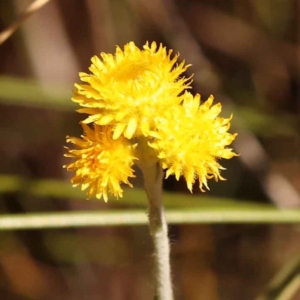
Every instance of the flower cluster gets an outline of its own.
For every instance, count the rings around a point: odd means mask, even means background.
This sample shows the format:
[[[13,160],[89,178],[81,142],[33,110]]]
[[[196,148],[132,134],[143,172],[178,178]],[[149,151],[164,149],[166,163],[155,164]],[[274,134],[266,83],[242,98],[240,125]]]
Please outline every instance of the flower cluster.
[[[81,185],[83,190],[88,188],[88,197],[94,195],[107,201],[108,192],[117,197],[122,195],[121,183],[132,185],[128,182],[129,177],[134,177],[132,166],[135,160],[142,160],[149,152],[154,163],[159,162],[163,169],[166,169],[166,176],[175,174],[177,181],[182,174],[185,178],[190,192],[195,181],[199,179],[200,189],[207,188],[207,178],[223,179],[220,174],[221,166],[217,160],[221,158],[228,159],[236,155],[231,148],[227,148],[237,135],[228,133],[231,118],[222,118],[218,116],[221,111],[221,104],[213,105],[212,95],[206,102],[201,103],[199,95],[194,96],[188,91],[192,79],[182,76],[189,66],[184,61],[178,64],[178,55],[172,55],[172,50],[167,51],[166,47],[158,46],[154,41],[150,46],[147,42],[141,50],[131,41],[126,45],[123,50],[117,47],[115,55],[100,53],[101,58],[94,56],[90,68],[90,74],[80,73],[82,84],[75,84],[76,89],[72,100],[80,105],[78,112],[88,114],[87,118],[82,121],[84,134],[81,138],[67,137],[67,142],[73,143],[77,148],[72,150],[67,148],[69,152],[65,155],[76,160],[65,166],[68,171],[75,171],[75,175],[71,180],[74,186]]]

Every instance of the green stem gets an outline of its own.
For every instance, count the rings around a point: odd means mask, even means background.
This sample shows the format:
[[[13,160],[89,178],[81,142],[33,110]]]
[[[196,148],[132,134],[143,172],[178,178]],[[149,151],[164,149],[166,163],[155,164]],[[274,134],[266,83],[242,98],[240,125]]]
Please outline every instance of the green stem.
[[[162,188],[163,172],[161,168],[157,163],[153,165],[143,166],[142,170],[144,178],[144,185],[148,200],[149,227],[154,246],[155,274],[155,282],[156,294],[155,299],[160,300],[173,300],[173,294],[171,280],[170,257],[170,247],[168,237],[168,230],[162,200]]]

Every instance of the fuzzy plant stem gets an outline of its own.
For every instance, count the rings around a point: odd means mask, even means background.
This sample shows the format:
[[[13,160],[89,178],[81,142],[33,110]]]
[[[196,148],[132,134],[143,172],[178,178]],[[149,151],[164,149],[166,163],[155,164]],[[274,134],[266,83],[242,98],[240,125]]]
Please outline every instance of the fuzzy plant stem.
[[[149,227],[154,246],[155,276],[155,285],[156,293],[155,300],[173,300],[173,295],[171,279],[170,258],[170,247],[168,237],[168,229],[166,221],[162,199],[162,191],[163,169],[157,164],[156,164],[145,167],[145,165],[142,169],[144,180],[144,185],[148,200]]]

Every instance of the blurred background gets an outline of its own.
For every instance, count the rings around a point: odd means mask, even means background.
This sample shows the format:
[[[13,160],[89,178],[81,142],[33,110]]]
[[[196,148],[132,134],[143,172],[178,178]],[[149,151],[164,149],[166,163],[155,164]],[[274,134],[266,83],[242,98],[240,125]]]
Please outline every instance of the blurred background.
[[[193,92],[201,93],[203,101],[211,94],[224,106],[224,116],[234,115],[232,132],[240,133],[233,148],[242,156],[221,163],[228,169],[223,173],[228,181],[210,184],[211,191],[203,194],[195,192],[189,201],[226,207],[249,203],[267,204],[280,208],[297,208],[300,203],[299,125],[300,107],[300,3],[296,0],[150,0],[50,0],[20,23],[16,32],[0,45],[0,209],[2,215],[54,212],[62,211],[101,210],[140,208],[146,210],[146,199],[137,199],[134,191],[123,200],[106,203],[94,200],[86,201],[83,193],[71,187],[68,181],[70,175],[61,167],[66,162],[63,156],[66,135],[80,136],[81,129],[78,123],[83,117],[75,112],[76,106],[70,101],[74,82],[79,82],[78,71],[87,72],[92,56],[101,52],[115,52],[115,46],[133,41],[140,47],[147,41],[161,42],[192,65],[186,75],[194,74]],[[154,298],[151,268],[152,248],[147,226],[109,227],[0,231],[0,299],[62,299],[149,300]],[[260,299],[274,275],[288,263],[294,266],[294,275],[299,273],[300,226],[296,224],[280,224],[259,224],[217,224],[171,225],[172,261],[175,293],[178,300],[223,300],[278,299],[275,295]],[[13,23],[31,3],[40,1],[16,0],[0,0],[0,32]],[[165,194],[180,198],[180,208],[185,209],[187,194],[185,183],[171,178],[164,182]],[[280,299],[300,299],[300,293],[294,292]],[[294,287],[295,292],[299,287],[299,279]],[[172,200],[165,205],[172,208]],[[289,260],[296,256],[296,263]]]

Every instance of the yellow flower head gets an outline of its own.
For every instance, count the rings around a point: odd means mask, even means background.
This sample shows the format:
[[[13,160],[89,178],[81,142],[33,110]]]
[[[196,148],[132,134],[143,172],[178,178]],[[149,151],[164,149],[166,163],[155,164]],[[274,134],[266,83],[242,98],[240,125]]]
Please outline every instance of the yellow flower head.
[[[178,105],[182,100],[182,92],[189,87],[190,79],[182,77],[178,77],[189,67],[183,62],[177,65],[178,54],[171,58],[172,50],[167,51],[161,44],[158,48],[154,41],[150,46],[147,42],[141,51],[132,41],[126,45],[122,51],[118,46],[115,55],[102,53],[100,58],[95,55],[92,59],[92,64],[89,69],[92,74],[80,73],[80,78],[86,84],[76,84],[75,96],[71,99],[85,108],[77,110],[90,115],[83,123],[89,123],[93,122],[99,125],[106,125],[110,124],[114,126],[114,130],[113,139],[117,139],[122,134],[129,139],[142,135],[147,136],[149,130],[154,130],[154,117],[167,109],[172,105]]]
[[[237,135],[228,133],[231,118],[220,118],[221,104],[214,105],[212,96],[204,103],[200,103],[200,95],[193,97],[188,91],[191,80],[182,76],[188,66],[184,62],[177,64],[178,55],[171,57],[172,50],[167,51],[161,44],[158,48],[156,43],[144,45],[142,51],[132,41],[121,50],[118,46],[115,55],[102,53],[100,58],[94,55],[90,69],[91,74],[80,73],[80,77],[84,84],[77,84],[73,101],[83,107],[77,111],[90,115],[83,122],[84,136],[80,139],[72,137],[67,137],[68,142],[75,144],[76,149],[68,149],[66,156],[76,160],[65,166],[68,171],[75,171],[75,175],[71,180],[74,186],[81,185],[83,190],[88,189],[88,198],[93,195],[106,201],[109,193],[117,197],[122,195],[121,183],[131,186],[128,177],[134,177],[132,167],[134,160],[139,159],[139,167],[143,170],[158,163],[166,170],[166,177],[174,173],[177,180],[183,175],[191,192],[195,179],[199,179],[200,189],[208,188],[207,180],[211,178],[224,180],[219,171],[223,169],[218,160],[222,158],[228,159],[236,155],[229,146]],[[89,128],[88,123],[93,123],[94,129]]]
[[[131,167],[135,158],[133,152],[136,145],[131,145],[126,139],[121,137],[117,140],[112,140],[112,135],[111,128],[107,126],[103,127],[96,125],[94,129],[89,128],[89,126],[82,124],[85,134],[82,138],[67,137],[67,142],[74,144],[78,148],[73,150],[66,148],[70,151],[64,156],[74,158],[75,161],[64,166],[68,171],[75,171],[75,175],[71,180],[74,186],[81,185],[82,190],[88,189],[88,198],[95,194],[99,200],[102,196],[107,202],[109,192],[116,197],[122,197],[122,190],[119,184],[124,183],[132,187],[127,178],[134,177]]]
[[[190,93],[186,92],[182,105],[174,105],[166,112],[164,116],[158,116],[156,120],[156,131],[151,134],[154,139],[154,142],[149,142],[149,146],[156,149],[163,168],[168,170],[166,172],[166,177],[172,174],[175,174],[177,181],[182,174],[185,177],[189,190],[192,191],[192,186],[196,179],[199,178],[200,189],[203,191],[203,185],[208,188],[206,180],[214,177],[217,182],[218,179],[225,180],[220,174],[222,168],[216,159],[223,158],[229,159],[236,155],[231,149],[226,147],[232,143],[236,135],[228,133],[231,118],[222,118],[218,116],[221,111],[221,103],[212,106],[214,96],[210,96],[206,102],[200,105],[200,95],[193,97]]]

